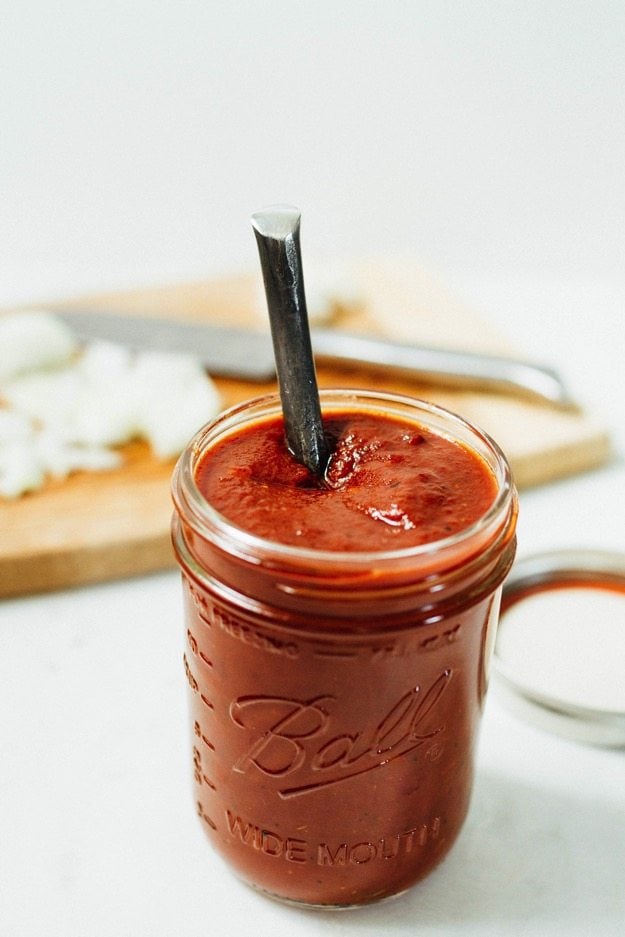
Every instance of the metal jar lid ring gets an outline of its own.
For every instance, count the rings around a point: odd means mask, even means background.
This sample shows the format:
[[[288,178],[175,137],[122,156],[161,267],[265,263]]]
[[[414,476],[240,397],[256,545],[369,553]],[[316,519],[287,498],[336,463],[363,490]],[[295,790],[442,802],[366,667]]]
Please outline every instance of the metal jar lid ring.
[[[517,561],[504,585],[501,616],[493,661],[493,684],[501,700],[519,714],[544,728],[578,741],[610,747],[625,747],[625,554],[596,550],[570,550],[539,554]]]

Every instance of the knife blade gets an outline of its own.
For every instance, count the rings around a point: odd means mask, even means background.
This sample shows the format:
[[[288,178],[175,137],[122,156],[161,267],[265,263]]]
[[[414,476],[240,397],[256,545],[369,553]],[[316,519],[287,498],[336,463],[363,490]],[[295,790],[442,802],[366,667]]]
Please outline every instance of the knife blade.
[[[386,371],[423,382],[456,388],[477,389],[528,395],[568,409],[576,406],[557,372],[550,367],[521,359],[414,345],[372,336],[314,327],[310,332],[316,361]],[[70,326],[79,339],[85,341],[106,340],[122,344],[137,350],[148,349],[193,354],[211,375],[261,382],[275,378],[274,357],[270,333],[252,329],[230,327],[155,316],[134,315],[99,309],[64,309],[55,308],[54,312]]]

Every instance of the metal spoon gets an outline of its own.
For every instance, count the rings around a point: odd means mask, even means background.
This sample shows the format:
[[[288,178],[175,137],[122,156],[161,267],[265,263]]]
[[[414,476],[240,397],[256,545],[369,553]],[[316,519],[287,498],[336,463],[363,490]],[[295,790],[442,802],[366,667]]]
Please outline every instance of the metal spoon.
[[[287,444],[296,459],[319,477],[323,476],[330,453],[323,427],[305,298],[299,232],[301,214],[296,207],[277,205],[255,212],[251,219],[257,241],[267,301],[280,396],[284,416]]]

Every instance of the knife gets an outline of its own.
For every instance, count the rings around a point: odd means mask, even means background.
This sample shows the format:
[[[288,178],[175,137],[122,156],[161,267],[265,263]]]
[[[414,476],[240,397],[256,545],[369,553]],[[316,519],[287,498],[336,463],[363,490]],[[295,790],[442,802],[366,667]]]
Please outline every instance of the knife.
[[[355,366],[387,371],[424,382],[459,388],[484,389],[532,396],[568,409],[575,406],[559,375],[550,367],[514,358],[426,347],[330,329],[313,328],[311,334],[316,361],[345,366]],[[263,382],[275,378],[274,357],[270,333],[246,328],[234,328],[161,317],[126,314],[97,309],[70,310],[55,308],[54,312],[67,323],[81,341],[106,340],[122,344],[137,350],[148,349],[193,354],[211,375]]]

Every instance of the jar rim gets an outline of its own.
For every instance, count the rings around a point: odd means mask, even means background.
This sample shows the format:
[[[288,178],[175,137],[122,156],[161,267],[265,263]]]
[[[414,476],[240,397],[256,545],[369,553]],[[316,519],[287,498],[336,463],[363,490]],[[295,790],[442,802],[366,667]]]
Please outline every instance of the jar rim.
[[[319,393],[323,409],[346,407],[363,410],[379,410],[381,405],[411,410],[412,414],[395,412],[417,423],[420,415],[445,424],[444,429],[437,425],[436,431],[455,442],[464,442],[485,461],[495,477],[497,493],[490,507],[472,524],[446,537],[421,544],[391,550],[333,551],[287,544],[257,536],[230,521],[204,498],[195,480],[195,469],[199,460],[211,443],[238,427],[282,412],[278,392],[254,397],[226,409],[197,432],[179,458],[172,478],[172,496],[176,507],[199,533],[210,530],[213,538],[222,543],[228,551],[247,558],[256,557],[259,561],[269,556],[276,561],[315,563],[321,566],[337,563],[361,567],[411,560],[415,561],[454,552],[458,547],[486,535],[508,511],[514,498],[514,487],[509,464],[503,451],[490,435],[453,411],[424,399],[391,392],[356,388],[322,388]]]

